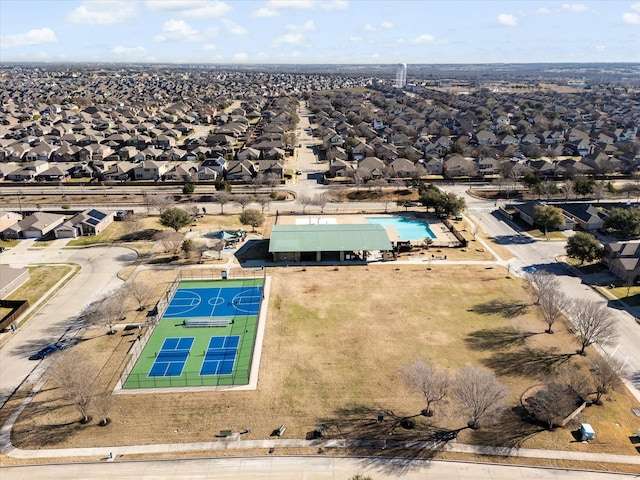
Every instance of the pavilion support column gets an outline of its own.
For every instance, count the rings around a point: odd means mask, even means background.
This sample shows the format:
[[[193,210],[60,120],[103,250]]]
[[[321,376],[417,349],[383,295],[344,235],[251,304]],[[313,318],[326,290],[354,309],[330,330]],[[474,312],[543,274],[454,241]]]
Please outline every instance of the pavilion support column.
[[[322,257],[321,255],[321,251],[317,251],[316,254],[316,261],[319,262],[320,262]]]
[[[340,251],[340,261],[343,262],[344,262],[345,258],[345,253],[344,251]]]

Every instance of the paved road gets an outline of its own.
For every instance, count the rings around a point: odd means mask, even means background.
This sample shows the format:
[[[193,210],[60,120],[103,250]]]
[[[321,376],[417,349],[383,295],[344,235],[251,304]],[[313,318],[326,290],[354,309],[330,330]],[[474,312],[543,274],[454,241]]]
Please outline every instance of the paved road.
[[[10,395],[40,362],[27,360],[29,356],[48,343],[57,341],[67,330],[69,326],[85,305],[96,299],[102,293],[107,292],[119,286],[123,282],[116,277],[118,271],[135,261],[137,254],[132,249],[117,247],[97,247],[86,249],[61,249],[62,243],[58,241],[46,248],[34,250],[28,248],[33,244],[33,240],[24,240],[16,247],[4,252],[0,261],[13,267],[23,267],[27,265],[42,263],[62,263],[81,265],[81,271],[50,300],[0,348],[0,407]]]
[[[50,480],[84,479],[89,477],[93,480],[130,479],[199,479],[234,480],[238,479],[317,480],[347,480],[357,474],[367,475],[376,480],[387,480],[401,478],[405,480],[431,479],[444,480],[506,480],[521,479],[554,480],[574,479],[589,480],[620,480],[626,478],[638,478],[638,476],[598,472],[472,463],[393,459],[377,457],[373,458],[317,457],[263,457],[178,460],[81,464],[46,465],[3,468],[1,476],[3,480],[22,480],[32,478],[46,478]]]

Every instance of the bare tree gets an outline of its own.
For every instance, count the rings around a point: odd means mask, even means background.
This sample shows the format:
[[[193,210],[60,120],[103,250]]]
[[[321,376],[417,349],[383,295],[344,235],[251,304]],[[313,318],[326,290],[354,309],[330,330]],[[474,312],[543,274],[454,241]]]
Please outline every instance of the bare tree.
[[[440,401],[447,395],[449,387],[449,376],[447,371],[437,369],[436,367],[420,358],[410,365],[406,365],[401,369],[400,374],[407,387],[421,394],[424,398],[426,405],[425,409],[422,411],[424,415],[429,416],[433,414],[431,407],[433,403]]]
[[[557,290],[560,288],[558,278],[542,270],[536,270],[535,272],[526,274],[524,278],[533,293],[535,299],[533,304],[537,305],[540,303],[541,297],[545,292],[552,290]]]
[[[128,284],[128,288],[127,293],[138,302],[138,311],[143,311],[145,308],[145,303],[149,297],[153,289],[154,288],[150,285],[141,281],[135,281],[135,282]]]
[[[210,248],[218,253],[218,259],[221,259],[221,252],[224,248],[226,245],[226,241],[223,239],[219,239],[221,240],[216,241]]]
[[[184,234],[182,233],[168,230],[164,230],[157,233],[154,237],[154,241],[159,241],[162,245],[166,253],[172,252],[175,255],[177,255],[184,239]]]
[[[311,197],[304,195],[299,195],[297,198],[298,203],[303,206],[302,207],[302,213],[305,215],[307,206],[309,206],[313,204],[313,200]]]
[[[75,406],[82,416],[81,423],[87,423],[90,419],[89,412],[93,398],[97,389],[96,376],[97,372],[97,368],[89,362],[85,355],[80,351],[72,350],[68,350],[54,365],[52,372],[52,380],[60,389],[64,398]]]
[[[264,213],[265,208],[268,207],[269,204],[271,200],[269,196],[267,195],[257,195],[253,200],[261,206],[261,213]]]
[[[93,326],[104,324],[109,328],[109,334],[115,333],[114,328],[114,324],[122,319],[126,312],[126,301],[128,294],[128,286],[124,286],[119,289],[111,292],[107,292],[96,300],[85,306],[79,318],[85,325]]]
[[[324,212],[325,207],[328,202],[326,197],[323,192],[323,194],[319,194],[315,196],[313,200],[313,204],[320,207],[321,213],[325,213]]]
[[[220,211],[221,215],[224,215],[224,205],[232,201],[232,195],[229,193],[225,191],[218,191],[214,196],[214,202],[219,204],[221,209]]]
[[[126,216],[124,220],[126,229],[129,234],[133,238],[137,238],[139,233],[144,229],[144,217],[139,213],[131,213]]]
[[[464,366],[459,371],[453,383],[453,394],[460,404],[463,411],[469,419],[467,425],[471,428],[479,428],[481,422],[486,421],[500,412],[503,408],[503,400],[507,394],[507,389],[496,377],[492,372],[471,366]]]
[[[558,288],[546,288],[539,293],[539,309],[542,316],[548,327],[546,331],[547,333],[552,334],[553,332],[552,328],[554,324],[562,315],[563,311],[567,308],[568,302],[566,295]],[[549,287],[554,283],[552,282],[546,287],[548,287]]]
[[[247,205],[248,205],[253,202],[253,198],[251,196],[247,195],[237,195],[233,198],[237,203],[241,205],[242,212],[244,212]]]
[[[609,391],[622,386],[622,379],[625,373],[625,364],[621,361],[612,357],[606,356],[599,356],[592,361],[590,369],[592,373],[595,398],[593,403],[597,405],[602,405],[601,396],[608,393]]]
[[[582,355],[587,347],[595,343],[602,342],[615,337],[616,333],[615,323],[607,307],[590,300],[579,299],[573,303],[572,310],[575,326],[575,330],[581,347],[578,353]]]
[[[112,393],[108,390],[104,389],[95,394],[92,400],[92,404],[94,412],[100,417],[99,425],[104,426],[109,424],[111,420],[108,416],[113,406],[114,402],[114,397]]]
[[[159,214],[172,207],[175,203],[173,197],[161,194],[155,194],[145,193],[145,203],[148,210],[155,210]]]

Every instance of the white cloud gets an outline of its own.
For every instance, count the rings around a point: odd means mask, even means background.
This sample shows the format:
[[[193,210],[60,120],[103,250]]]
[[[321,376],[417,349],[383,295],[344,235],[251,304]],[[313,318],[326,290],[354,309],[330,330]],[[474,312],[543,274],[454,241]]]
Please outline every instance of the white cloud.
[[[195,42],[203,40],[202,35],[190,25],[182,20],[176,20],[172,19],[167,21],[163,25],[163,33],[155,36],[153,41],[160,42],[167,42],[171,41],[180,42]]]
[[[214,44],[208,43],[210,44],[205,44],[202,46],[202,50],[205,51],[211,51],[216,50],[216,46]]]
[[[513,26],[517,26],[518,24],[518,18],[513,15],[509,14],[499,14],[497,18],[498,22],[499,25],[512,27]]]
[[[30,30],[25,33],[5,36],[0,37],[1,38],[0,45],[2,49],[24,46],[35,45],[39,45],[49,43],[54,43],[59,42],[54,31],[47,27],[39,29],[34,29]]]
[[[233,60],[237,62],[245,62],[249,59],[248,54],[244,53],[235,53],[233,56]]]
[[[603,52],[606,51],[606,47],[603,45],[599,45],[595,47],[595,50],[599,52]]]
[[[359,36],[350,36],[349,39],[352,42],[361,42],[363,41],[363,37]]]
[[[569,12],[573,13],[577,13],[587,11],[587,7],[583,4],[563,4],[562,9]]]
[[[623,23],[630,25],[640,25],[640,14],[628,12],[622,15],[622,19]]]
[[[252,12],[251,15],[254,18],[267,18],[279,16],[279,15],[278,11],[274,9],[264,8],[259,8],[259,9]]]
[[[366,32],[374,32],[375,30],[375,29],[372,25],[368,24],[364,26],[363,29]]]
[[[136,12],[136,7],[134,3],[126,1],[106,0],[91,0],[89,1],[84,1],[81,5],[66,16],[66,19],[69,23],[81,25],[107,26],[126,22],[135,16]]]
[[[304,39],[303,33],[288,33],[276,38],[272,43],[272,46],[278,46],[283,44],[292,45],[300,44]]]
[[[207,18],[220,17],[225,15],[232,11],[232,7],[224,2],[217,0],[147,0],[145,3],[148,8],[158,11],[169,11],[184,17],[191,18]]]
[[[381,28],[386,29],[392,29],[394,28],[394,24],[386,21],[381,23]]]
[[[550,14],[551,12],[552,11],[548,8],[546,7],[542,7],[537,10],[537,12],[540,14]]]
[[[239,25],[232,21],[227,19],[223,19],[222,21],[226,28],[229,33],[233,35],[245,35],[249,33],[248,29]]]
[[[630,9],[636,11],[640,12],[640,2],[636,3],[635,3],[630,6]]]
[[[316,31],[316,28],[314,23],[312,20],[308,20],[308,21],[301,25],[294,25],[290,24],[285,27],[287,31],[296,33],[312,32]]]
[[[348,8],[349,1],[345,0],[268,0],[265,9],[318,9],[326,11],[344,10]]]
[[[436,39],[433,35],[427,34],[423,34],[409,41],[409,43],[416,45],[417,44],[433,44],[437,43]]]
[[[117,55],[127,57],[138,57],[146,55],[148,51],[144,47],[140,46],[132,47],[118,46],[113,48],[111,52]]]

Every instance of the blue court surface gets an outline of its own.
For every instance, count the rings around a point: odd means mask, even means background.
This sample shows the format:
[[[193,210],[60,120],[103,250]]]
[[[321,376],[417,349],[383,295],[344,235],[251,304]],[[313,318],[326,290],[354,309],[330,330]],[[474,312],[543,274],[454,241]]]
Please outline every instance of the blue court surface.
[[[150,377],[168,377],[181,376],[191,348],[194,341],[194,337],[188,337],[174,338],[170,337],[165,339],[160,351],[157,355],[148,375]]]
[[[200,288],[178,289],[162,317],[169,318],[230,317],[238,315],[258,315],[262,296],[262,287],[252,287]]]
[[[232,374],[239,343],[239,336],[219,336],[217,337],[211,337],[200,372],[200,376],[209,375],[230,375]]]

